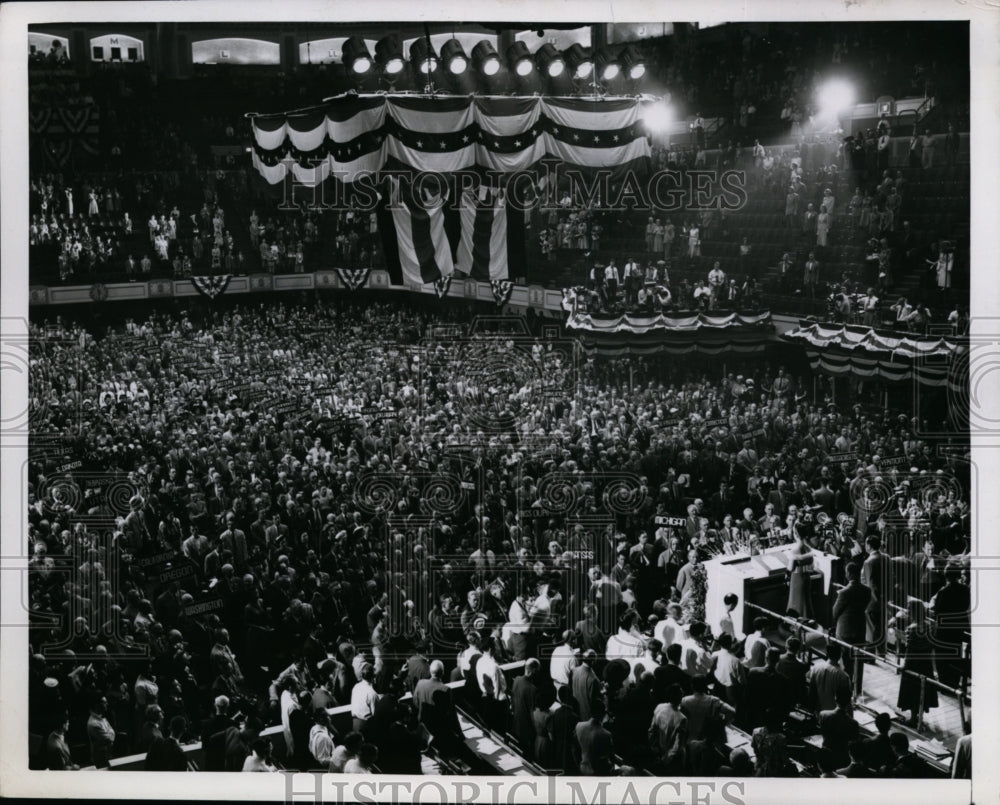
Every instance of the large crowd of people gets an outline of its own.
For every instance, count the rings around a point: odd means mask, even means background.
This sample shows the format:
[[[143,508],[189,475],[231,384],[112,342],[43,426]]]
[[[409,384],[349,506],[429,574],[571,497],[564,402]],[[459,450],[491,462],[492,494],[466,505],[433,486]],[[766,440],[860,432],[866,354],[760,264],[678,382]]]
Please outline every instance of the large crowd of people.
[[[805,380],[779,368],[724,376],[637,361],[630,380],[619,362],[580,360],[541,338],[517,345],[483,335],[455,338],[462,311],[431,312],[396,303],[245,304],[204,318],[156,314],[98,334],[62,319],[32,325],[41,347],[30,390],[39,418],[30,462],[31,732],[42,737],[34,762],[53,768],[106,764],[114,756],[145,750],[147,769],[187,768],[182,744],[201,738],[207,768],[265,771],[278,767],[346,771],[418,772],[428,738],[443,755],[463,756],[449,680],[465,680],[461,700],[485,725],[510,733],[522,753],[545,768],[600,775],[614,767],[766,775],[799,773],[786,753],[793,706],[814,712],[833,768],[901,776],[928,772],[895,733],[863,747],[850,739],[844,701],[856,679],[851,651],[841,657],[841,641],[879,649],[894,608],[897,658],[951,687],[968,677],[960,651],[968,618],[969,483],[958,453],[938,451],[901,412],[810,401]],[[848,630],[857,600],[830,627],[822,661],[792,635],[780,651],[762,635],[778,624],[755,621],[750,635],[705,619],[705,562],[724,552],[757,552],[784,543],[841,557],[845,590],[867,589],[862,605],[884,626],[873,642]],[[540,369],[526,378],[477,370],[483,348]],[[756,766],[723,751],[726,722],[752,732]],[[349,705],[354,729],[334,731],[324,708]],[[273,758],[261,728],[281,723],[285,753]],[[500,666],[521,660],[524,669],[510,682]],[[900,710],[915,708],[912,687],[900,692]],[[930,650],[922,624],[938,623]]]

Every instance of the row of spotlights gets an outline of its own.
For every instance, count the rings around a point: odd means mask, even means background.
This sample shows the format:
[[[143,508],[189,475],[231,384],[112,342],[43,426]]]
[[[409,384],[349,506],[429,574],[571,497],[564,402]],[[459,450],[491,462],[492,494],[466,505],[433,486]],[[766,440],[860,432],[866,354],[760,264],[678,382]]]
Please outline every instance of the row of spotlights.
[[[616,58],[604,51],[599,51],[595,59],[578,43],[561,52],[550,43],[543,44],[533,56],[523,41],[518,40],[509,47],[505,55],[509,66],[518,76],[529,76],[536,68],[547,77],[557,78],[567,71],[577,80],[589,79],[595,72],[600,80],[611,81],[623,72],[629,79],[637,80],[645,74],[645,64],[639,51],[632,45],[628,45]],[[343,62],[349,71],[361,75],[370,71],[374,63],[380,64],[387,74],[394,75],[405,69],[402,51],[397,35],[391,34],[377,41],[373,60],[364,41],[357,37],[348,38],[343,45]],[[502,66],[499,54],[489,40],[483,39],[473,48],[470,60],[458,39],[450,39],[441,47],[440,59],[454,75],[463,74],[471,63],[486,76],[496,75]],[[427,38],[418,38],[410,47],[410,61],[425,75],[433,72],[438,68],[439,60]]]

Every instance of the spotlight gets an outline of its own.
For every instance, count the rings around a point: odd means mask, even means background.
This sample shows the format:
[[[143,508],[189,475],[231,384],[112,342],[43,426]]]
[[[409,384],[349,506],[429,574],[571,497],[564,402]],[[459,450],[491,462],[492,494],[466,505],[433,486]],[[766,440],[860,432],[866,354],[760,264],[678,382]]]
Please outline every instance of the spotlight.
[[[410,59],[411,63],[416,64],[421,73],[426,75],[435,71],[438,65],[438,60],[433,48],[426,38],[422,37],[415,40],[410,47]]]
[[[642,77],[645,73],[645,67],[644,60],[639,50],[635,46],[630,44],[623,51],[620,56],[619,60],[629,79],[636,80]]]
[[[472,59],[475,66],[486,76],[493,76],[500,70],[501,64],[499,56],[493,44],[488,39],[483,39],[475,45],[472,51]]]
[[[364,40],[358,37],[352,37],[345,40],[342,50],[342,61],[346,68],[351,72],[358,74],[363,74],[368,72],[372,64],[372,59]]]
[[[855,101],[855,93],[853,85],[844,79],[831,79],[821,86],[817,93],[817,101],[821,115],[834,116],[852,107]]]
[[[537,63],[540,71],[553,78],[563,74],[565,67],[565,62],[563,57],[552,43],[546,43],[536,52],[535,57]]]
[[[526,44],[522,41],[516,41],[506,50],[506,55],[510,68],[519,75],[523,77],[529,75],[534,68],[530,53]]]
[[[468,65],[468,59],[462,45],[458,40],[453,38],[449,40],[442,46],[441,53],[441,59],[448,67],[451,72],[456,75],[464,73]]]
[[[580,80],[589,78],[593,70],[593,61],[587,54],[585,50],[579,43],[575,43],[565,51],[565,62],[572,74],[574,78]]]
[[[608,81],[615,79],[620,73],[620,65],[604,51],[598,53],[595,62],[595,68],[597,75],[601,80]]]
[[[375,49],[375,61],[381,65],[387,74],[395,75],[402,71],[404,67],[403,53],[397,35],[390,34],[377,41]]]
[[[651,133],[661,133],[666,132],[673,120],[673,111],[667,103],[663,102],[654,102],[644,105],[640,113],[647,130]]]

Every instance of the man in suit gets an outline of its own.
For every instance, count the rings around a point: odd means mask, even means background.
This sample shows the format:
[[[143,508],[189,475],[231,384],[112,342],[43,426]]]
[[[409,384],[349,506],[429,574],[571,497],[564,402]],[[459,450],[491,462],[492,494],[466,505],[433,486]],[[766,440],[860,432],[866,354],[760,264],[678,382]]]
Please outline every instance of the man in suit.
[[[871,771],[868,767],[865,757],[865,744],[861,741],[855,740],[848,745],[848,754],[850,758],[849,764],[842,768],[836,769],[836,774],[841,777],[850,778],[869,778],[873,776]]]
[[[601,685],[600,680],[592,667],[597,659],[597,653],[591,649],[587,649],[582,656],[581,664],[572,670],[570,677],[570,686],[582,721],[587,721],[592,717],[594,703],[599,700]]]
[[[552,713],[552,719],[550,723],[549,732],[554,748],[556,766],[569,776],[577,773],[577,761],[575,755],[575,732],[576,726],[581,720],[569,686],[563,686],[557,690],[557,704]]]
[[[106,716],[108,704],[106,697],[100,696],[95,698],[91,706],[87,726],[87,733],[90,745],[92,763],[99,769],[108,766],[109,761],[116,734]]]
[[[534,744],[535,732],[532,716],[538,691],[537,679],[540,663],[538,659],[532,657],[526,661],[524,674],[514,679],[511,689],[513,724],[513,731],[519,743],[523,755],[530,760],[534,758]]]
[[[858,740],[860,729],[857,721],[853,718],[850,695],[841,694],[838,698],[837,705],[833,710],[821,711],[818,720],[823,739],[823,747],[830,752],[835,768],[843,766],[850,762],[848,747]]]
[[[202,744],[205,751],[205,770],[210,771],[223,771],[225,766],[223,735],[234,724],[229,715],[230,699],[224,695],[218,695],[214,701],[214,714],[202,725]]]
[[[894,754],[894,759],[880,770],[880,776],[895,778],[925,778],[932,775],[926,763],[915,754],[909,751],[909,740],[905,733],[895,732],[889,735],[889,744]]]
[[[832,612],[835,627],[834,636],[855,646],[863,646],[866,642],[869,607],[872,601],[872,590],[860,582],[861,570],[854,562],[846,564],[846,571],[848,582],[838,593]],[[859,686],[863,673],[863,664],[860,658],[849,657],[845,664],[853,679],[856,673]],[[856,662],[858,666],[856,672],[854,666]]]
[[[834,709],[839,697],[845,694],[850,696],[851,688],[851,681],[849,677],[839,664],[841,657],[841,646],[837,643],[830,643],[827,648],[827,659],[818,661],[810,669],[806,676],[809,698],[815,712]]]
[[[614,750],[612,735],[602,724],[605,712],[604,700],[598,699],[592,704],[590,718],[577,724],[575,734],[580,756],[579,771],[583,775],[609,776],[613,771],[612,755]]]
[[[426,655],[429,648],[426,640],[420,640],[414,649],[414,653],[407,659],[405,667],[405,681],[404,685],[407,690],[413,691],[418,683],[423,679],[427,679],[430,675],[430,661]]]
[[[451,691],[443,681],[444,665],[440,660],[433,660],[430,665],[430,677],[417,681],[412,697],[417,710],[418,719],[429,731],[438,745],[443,749],[450,743],[454,743],[460,733],[460,728]]]
[[[765,720],[765,712],[769,709],[779,710],[784,716],[791,710],[788,681],[776,671],[781,654],[780,648],[772,647],[767,649],[764,667],[751,668],[747,674],[747,693],[746,697],[749,708],[748,717],[749,726],[753,728],[764,725]]]
[[[889,732],[892,725],[892,718],[889,713],[881,712],[876,715],[874,724],[877,734],[873,737],[862,740],[865,764],[871,769],[878,770],[892,762],[895,756],[889,741]]]
[[[779,479],[777,483],[777,488],[772,490],[768,494],[767,502],[772,504],[774,512],[779,518],[783,518],[787,511],[787,507],[791,498],[787,490],[787,482],[783,479]]]
[[[187,728],[187,722],[184,716],[178,715],[171,719],[169,730],[169,737],[157,739],[150,748],[146,756],[145,769],[149,771],[187,771],[187,759],[180,744],[180,740]]]
[[[868,608],[870,627],[869,641],[872,645],[875,653],[882,655],[885,651],[887,615],[887,600],[889,593],[888,575],[889,571],[889,557],[881,551],[881,539],[875,536],[869,536],[865,542],[869,555],[863,564],[861,577],[862,583],[871,589],[872,596]]]
[[[779,659],[776,666],[776,671],[786,680],[790,699],[793,706],[805,703],[806,695],[806,686],[805,679],[809,668],[807,664],[798,659],[798,655],[801,650],[801,641],[795,637],[789,637],[786,642],[786,650]]]
[[[603,651],[606,646],[608,637],[598,623],[598,609],[596,605],[588,603],[583,609],[584,618],[576,622],[574,629],[578,637],[581,650]]]

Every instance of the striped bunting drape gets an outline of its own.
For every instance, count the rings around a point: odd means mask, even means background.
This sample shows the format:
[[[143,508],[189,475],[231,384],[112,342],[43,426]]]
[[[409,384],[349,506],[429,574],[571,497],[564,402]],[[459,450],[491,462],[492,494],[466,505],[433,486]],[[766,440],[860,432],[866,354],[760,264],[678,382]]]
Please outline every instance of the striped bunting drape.
[[[569,166],[584,168],[618,168],[647,159],[651,153],[641,118],[643,101],[636,99],[423,97],[395,96],[344,96],[319,107],[278,115],[259,115],[253,118],[253,165],[271,185],[283,181],[290,171],[299,184],[315,185],[332,177],[349,184],[361,173],[381,170],[390,159],[416,171],[447,173],[474,167],[506,173],[532,168],[544,157],[554,157]]]

